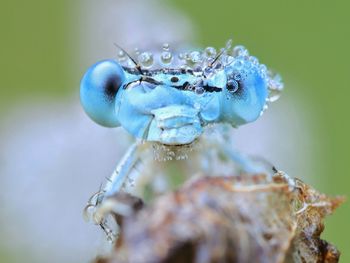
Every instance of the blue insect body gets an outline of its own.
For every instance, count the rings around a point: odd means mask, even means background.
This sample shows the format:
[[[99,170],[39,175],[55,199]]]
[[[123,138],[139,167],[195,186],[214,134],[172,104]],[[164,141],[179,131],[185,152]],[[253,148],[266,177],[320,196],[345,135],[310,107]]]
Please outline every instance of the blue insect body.
[[[96,63],[85,74],[81,82],[80,96],[82,104],[87,114],[96,122],[107,127],[116,127],[121,126],[133,136],[143,142],[154,142],[163,145],[178,147],[192,143],[201,136],[206,126],[218,123],[228,123],[235,127],[251,122],[257,119],[267,107],[267,103],[276,99],[283,86],[278,76],[274,76],[269,70],[254,57],[250,56],[247,50],[240,45],[232,49],[230,43],[218,53],[211,47],[206,48],[204,52],[194,51],[186,53],[181,53],[175,58],[166,44],[162,53],[153,55],[150,51],[139,54],[137,61],[121,50],[118,61],[106,60]],[[141,147],[137,143],[130,147],[103,190],[91,199],[98,199],[100,205],[104,198],[112,195],[123,189],[132,168],[140,158]],[[239,163],[246,171],[256,172],[250,161],[229,149],[221,150],[234,161]],[[95,223],[104,225],[104,216],[93,214]],[[90,202],[86,209],[99,206]],[[154,56],[159,56],[158,62],[154,60]]]
[[[271,78],[264,65],[260,65],[255,58],[247,55],[247,51],[239,45],[236,55],[227,55],[227,48],[214,58],[194,51],[196,64],[193,68],[186,64],[186,58],[182,67],[170,67],[144,69],[138,64],[133,67],[126,67],[113,60],[107,60],[96,63],[86,72],[81,83],[81,102],[88,115],[99,124],[109,127],[116,127],[120,125],[135,137],[147,141],[153,141],[168,145],[179,145],[191,143],[201,135],[205,126],[212,123],[229,123],[234,127],[257,120],[268,101]]]

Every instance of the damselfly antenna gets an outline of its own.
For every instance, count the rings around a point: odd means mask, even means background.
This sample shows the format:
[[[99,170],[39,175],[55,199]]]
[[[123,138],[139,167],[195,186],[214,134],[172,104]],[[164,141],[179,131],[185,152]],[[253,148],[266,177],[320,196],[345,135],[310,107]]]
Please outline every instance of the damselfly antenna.
[[[124,88],[125,89],[131,84],[136,82],[139,81],[140,81],[140,84],[143,81],[156,85],[160,85],[163,84],[162,82],[158,81],[151,77],[145,76],[144,77],[144,72],[142,71],[141,66],[129,53],[120,46],[118,44],[114,43],[114,45],[126,54],[126,55],[135,65],[136,70],[142,75],[140,79],[135,81],[133,81],[127,84]]]
[[[229,39],[226,44],[225,48],[222,48],[221,50],[214,59],[213,61],[208,64],[208,68],[212,68],[214,64],[218,61],[219,58],[221,58],[221,56],[231,48],[232,44],[232,39]]]
[[[140,74],[143,75],[143,70],[142,72],[141,66],[129,53],[120,46],[118,44],[114,43],[114,45],[126,54],[126,55],[135,65],[136,70],[139,71]]]
[[[209,68],[212,68],[213,66],[217,61],[223,54],[225,51],[225,49],[222,49],[217,55],[212,62],[211,61],[208,65]]]

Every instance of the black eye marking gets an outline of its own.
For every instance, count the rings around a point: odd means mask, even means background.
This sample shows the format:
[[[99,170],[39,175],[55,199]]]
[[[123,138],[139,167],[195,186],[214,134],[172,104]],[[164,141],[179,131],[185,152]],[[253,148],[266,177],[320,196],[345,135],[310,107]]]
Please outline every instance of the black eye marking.
[[[143,69],[143,74],[140,80],[135,81],[127,84],[122,87],[126,89],[133,83],[139,81],[146,81],[149,83],[156,85],[163,85],[164,83],[157,81],[151,77],[155,75],[161,73],[166,73],[167,75],[171,75],[170,80],[173,84],[169,86],[180,90],[191,91],[195,91],[197,87],[202,87],[204,90],[204,92],[221,92],[224,90],[220,87],[206,85],[203,85],[203,82],[192,84],[187,81],[183,83],[178,83],[180,80],[180,78],[174,75],[188,74],[194,74],[194,71],[191,69],[186,69],[183,68],[179,69],[166,69],[166,72],[162,69],[151,70]],[[139,75],[136,69],[132,68],[124,67],[122,68],[127,72],[135,75]]]
[[[113,100],[115,97],[118,91],[121,86],[122,82],[120,76],[116,75],[113,75],[109,76],[105,83],[104,92],[108,100]]]
[[[233,79],[232,79],[228,80],[228,81],[226,85],[227,90],[231,93],[235,93],[239,88],[240,86],[239,82]]]
[[[190,83],[186,81],[186,82],[183,83],[182,89],[185,90],[190,86]]]
[[[220,92],[223,90],[219,87],[212,86],[206,85],[203,86],[203,87],[206,93],[207,92]]]
[[[171,77],[170,81],[174,83],[179,81],[179,78],[175,76],[174,76],[172,77]]]
[[[191,69],[187,69],[187,71],[186,72],[192,75],[193,75],[193,70]]]

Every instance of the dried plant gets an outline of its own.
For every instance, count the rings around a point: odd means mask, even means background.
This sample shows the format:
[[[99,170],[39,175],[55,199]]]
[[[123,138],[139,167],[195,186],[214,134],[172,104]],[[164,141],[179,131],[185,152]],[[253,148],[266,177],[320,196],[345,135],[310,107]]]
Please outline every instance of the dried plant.
[[[323,228],[323,218],[332,213],[337,206],[343,202],[343,197],[331,198],[318,192],[311,187],[299,180],[290,178],[282,172],[277,172],[272,177],[261,174],[224,177],[216,177],[202,176],[191,180],[175,192],[160,196],[147,205],[141,205],[142,201],[135,197],[125,194],[117,194],[109,199],[110,210],[115,219],[121,226],[121,234],[111,254],[107,257],[96,259],[97,263],[126,262],[194,262],[198,263],[207,262],[301,262],[338,262],[340,253],[335,247],[320,238]],[[126,206],[132,209],[119,209]]]

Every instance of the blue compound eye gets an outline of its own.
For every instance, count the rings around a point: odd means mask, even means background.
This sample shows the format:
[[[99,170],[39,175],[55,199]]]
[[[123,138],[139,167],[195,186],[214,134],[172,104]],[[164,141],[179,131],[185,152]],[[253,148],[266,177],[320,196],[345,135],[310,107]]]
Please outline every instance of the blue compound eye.
[[[107,60],[96,63],[88,69],[81,82],[80,93],[81,102],[84,109],[91,119],[92,119],[99,124],[108,127],[116,127],[120,125],[115,110],[115,105],[117,93],[121,88],[125,79],[125,74],[123,68],[116,62],[112,60]]]
[[[230,123],[234,126],[237,126],[254,121],[259,117],[265,104],[268,93],[266,80],[256,66],[249,64],[251,62],[245,62],[245,67],[236,68],[236,67],[227,68],[226,99],[223,103],[223,112],[224,120]]]

